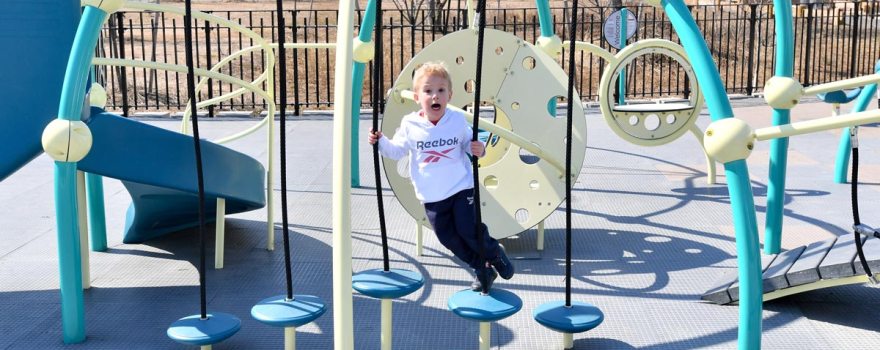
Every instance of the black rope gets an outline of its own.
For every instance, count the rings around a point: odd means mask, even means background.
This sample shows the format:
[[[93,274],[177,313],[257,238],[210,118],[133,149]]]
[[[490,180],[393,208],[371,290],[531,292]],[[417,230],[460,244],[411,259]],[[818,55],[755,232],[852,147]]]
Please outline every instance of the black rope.
[[[376,1],[375,24],[375,37],[374,41],[375,45],[373,67],[371,100],[372,108],[372,130],[379,131],[379,126],[378,122],[383,94],[381,90],[381,82],[384,76],[383,64],[382,19],[382,0]],[[381,236],[383,259],[383,268],[386,272],[390,270],[389,256],[384,208],[380,169],[379,142],[372,144],[374,173],[379,219]]]
[[[193,50],[192,43],[192,23],[191,0],[185,0],[185,17],[184,21],[185,41],[185,57],[187,68],[187,91],[192,113],[191,117],[197,174],[199,205],[199,243],[200,249],[199,262],[200,304],[200,315],[202,320],[207,319],[206,296],[206,283],[205,262],[206,258],[205,239],[205,219],[204,215],[205,209],[205,194],[202,161],[198,123],[196,96],[195,91]]]
[[[286,121],[287,85],[285,40],[286,38],[285,24],[282,0],[276,0],[276,10],[278,14],[278,23],[279,29],[278,33],[280,82],[279,86],[280,104],[279,108],[280,116],[280,128],[279,132],[280,136],[280,166],[281,170],[280,177],[283,238],[285,262],[285,269],[287,300],[293,300],[291,262],[289,236],[288,215],[287,207],[286,156]]]
[[[858,134],[858,127],[851,127],[850,131],[852,148],[852,168],[851,191],[851,201],[854,226],[854,235],[858,256],[861,264],[867,276],[872,279],[873,275],[864,254],[861,234],[855,228],[856,226],[861,225],[858,204]]]
[[[572,186],[571,182],[572,178],[571,160],[572,140],[572,128],[574,104],[574,85],[575,55],[574,44],[576,40],[578,3],[578,0],[574,0],[573,5],[569,37],[570,46],[568,51],[569,57],[567,97],[568,106],[567,111],[566,144],[566,164],[565,168],[566,186],[566,266],[565,270],[566,276],[565,280],[566,294],[566,306],[571,306],[571,248],[572,244],[571,225],[571,190]]]
[[[472,141],[478,140],[478,133],[481,98],[480,99],[484,40],[486,23],[485,14],[486,0],[479,0],[476,10],[476,15],[478,19],[478,33],[477,54],[473,114]],[[486,238],[482,229],[480,190],[478,157],[472,155],[471,159],[473,171],[473,194],[475,210],[475,230],[479,244],[479,252],[482,268],[487,262],[484,241],[488,238]],[[483,277],[481,280],[483,294],[488,294],[489,290],[488,285]],[[485,278],[486,273],[485,268],[481,272]]]

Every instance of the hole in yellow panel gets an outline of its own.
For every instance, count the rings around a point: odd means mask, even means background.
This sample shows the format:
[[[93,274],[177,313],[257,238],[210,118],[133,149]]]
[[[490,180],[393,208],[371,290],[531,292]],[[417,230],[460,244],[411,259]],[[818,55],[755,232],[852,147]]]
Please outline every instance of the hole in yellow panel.
[[[473,93],[475,90],[475,81],[473,80],[467,80],[464,85],[464,90],[468,93]]]
[[[464,62],[464,58],[462,56],[458,56],[456,59],[456,63],[459,65],[462,65]]]
[[[646,117],[644,121],[644,125],[647,130],[653,131],[658,129],[661,124],[661,121],[659,117],[655,114],[651,114],[647,116]]]
[[[523,59],[522,63],[523,67],[527,70],[533,70],[536,66],[536,61],[534,57],[528,56]]]
[[[519,159],[526,164],[536,164],[539,160],[540,162],[540,158],[527,150],[522,148],[520,148],[519,155]]]
[[[529,212],[527,209],[521,208],[515,212],[515,218],[517,222],[521,224],[526,223],[529,219]]]
[[[638,124],[639,123],[639,119],[636,115],[632,115],[628,117],[628,122],[630,126],[634,126]]]

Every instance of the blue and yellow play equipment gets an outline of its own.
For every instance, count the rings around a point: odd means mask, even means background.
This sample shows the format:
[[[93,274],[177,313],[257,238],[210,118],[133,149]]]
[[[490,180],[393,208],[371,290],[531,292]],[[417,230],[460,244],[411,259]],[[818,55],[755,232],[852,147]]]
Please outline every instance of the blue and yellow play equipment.
[[[199,224],[199,215],[215,217],[222,224],[224,214],[258,209],[272,202],[271,165],[265,170],[259,161],[209,141],[194,141],[186,127],[180,135],[117,117],[103,110],[101,88],[93,88],[93,108],[84,108],[91,64],[149,67],[184,72],[237,84],[243,88],[208,101],[193,101],[186,114],[195,114],[197,109],[251,90],[267,100],[270,115],[246,134],[266,124],[271,146],[275,111],[273,81],[274,49],[310,45],[336,48],[333,141],[333,282],[334,344],[337,349],[353,349],[352,288],[384,300],[407,294],[421,287],[421,276],[399,273],[407,280],[389,279],[384,272],[362,274],[353,281],[351,267],[351,186],[356,183],[356,125],[364,67],[374,55],[369,33],[375,24],[376,1],[369,1],[361,33],[354,40],[354,10],[352,1],[340,1],[337,44],[273,44],[232,22],[191,10],[117,0],[84,0],[57,0],[55,11],[42,11],[43,2],[13,0],[5,5],[6,18],[27,18],[27,21],[0,21],[2,31],[19,33],[14,42],[4,35],[2,45],[23,47],[19,55],[6,55],[0,61],[3,77],[20,84],[3,88],[4,98],[10,101],[0,136],[5,152],[0,162],[0,178],[4,178],[44,151],[55,160],[55,193],[63,337],[66,343],[84,342],[86,336],[83,297],[83,259],[85,206],[80,204],[85,180],[78,181],[77,171],[89,172],[89,198],[100,199],[99,174],[123,180],[132,197],[125,242],[138,242]],[[754,129],[734,116],[717,68],[686,4],[681,0],[647,0],[652,5],[663,8],[683,45],[656,42],[630,44],[616,55],[595,51],[614,66],[603,74],[603,116],[616,133],[631,142],[644,145],[662,145],[688,132],[693,133],[705,150],[711,182],[715,161],[724,164],[735,230],[740,310],[738,345],[741,350],[761,348],[762,274],[756,215],[746,159],[757,141],[771,141],[765,253],[779,253],[788,137],[880,121],[880,110],[865,111],[880,79],[880,73],[805,88],[792,77],[793,53],[791,1],[774,0],[777,46],[775,76],[767,81],[765,99],[774,110],[773,127]],[[488,67],[509,68],[505,73],[473,71],[473,62],[483,62],[472,50],[446,50],[474,40],[474,27],[444,37],[415,57],[391,89],[383,129],[413,106],[406,76],[418,63],[451,54],[453,79],[483,81],[474,105],[488,101],[496,107],[497,121],[479,125],[504,140],[503,146],[517,149],[512,158],[486,156],[495,163],[482,163],[478,183],[487,196],[486,221],[501,238],[542,223],[566,196],[564,183],[578,176],[567,167],[581,167],[587,129],[579,99],[568,90],[569,111],[580,117],[571,119],[568,152],[575,152],[563,163],[561,141],[535,146],[535,140],[560,140],[562,119],[554,120],[557,98],[565,91],[561,83],[564,73],[555,60],[562,47],[592,50],[591,44],[560,40],[553,32],[547,0],[537,0],[542,35],[535,46],[503,32],[487,30],[479,37],[490,45],[483,53]],[[251,83],[216,72],[222,62],[207,70],[168,64],[93,58],[97,35],[108,14],[124,7],[165,11],[229,25],[255,40],[256,45],[230,56],[261,50],[271,67]],[[637,108],[608,98],[608,91],[634,57],[646,50],[662,50],[685,66],[697,93],[686,104]],[[484,323],[504,318],[520,310],[521,300],[514,294],[497,288],[490,292],[455,295],[447,304],[456,315]],[[294,328],[324,313],[323,301],[288,295],[268,298],[251,309],[254,318],[271,325]],[[216,312],[207,318],[203,308],[201,317],[185,317],[168,329],[172,339],[202,347],[232,336],[241,324],[235,316]],[[568,301],[547,303],[533,313],[538,323],[567,334],[589,330],[601,323],[605,315],[595,306]],[[548,197],[543,208],[509,208],[504,196],[517,196],[498,179],[517,169],[513,163],[534,155],[540,159],[533,178],[521,175],[522,188]],[[789,111],[803,96],[823,94],[830,103],[845,103],[855,97],[854,88],[861,88],[853,113],[791,124]],[[422,228],[419,213],[398,184],[406,179],[392,177],[397,171],[386,171],[397,196]],[[193,159],[196,152],[188,144],[202,150],[207,169],[203,187],[194,181]],[[693,126],[704,102],[713,121],[703,133]],[[537,100],[512,90],[527,83],[551,95]],[[545,116],[540,129],[528,127],[521,114]],[[304,303],[300,313],[288,314],[292,298]],[[583,311],[575,316],[559,313],[560,305]],[[269,250],[274,230],[270,205],[268,222]],[[93,232],[94,249],[102,249],[101,232]],[[462,83],[454,96],[474,97]],[[194,209],[198,200],[210,204],[201,214]],[[474,19],[486,6],[482,0],[469,17]],[[838,157],[838,182],[845,158],[843,150]],[[451,104],[463,109],[470,102],[463,98]],[[41,68],[19,69],[21,60]],[[653,129],[647,121],[656,118],[662,122]],[[133,151],[120,152],[123,140]],[[396,169],[397,164],[385,162],[385,169]],[[91,220],[103,222],[98,212]],[[205,331],[191,333],[193,325]],[[267,91],[257,87],[266,81]]]

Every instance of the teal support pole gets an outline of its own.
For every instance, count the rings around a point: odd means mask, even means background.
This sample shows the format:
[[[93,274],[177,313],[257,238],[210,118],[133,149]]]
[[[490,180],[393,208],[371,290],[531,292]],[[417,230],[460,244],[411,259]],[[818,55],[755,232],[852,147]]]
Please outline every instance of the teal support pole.
[[[536,0],[536,6],[538,13],[540,32],[541,37],[552,37],[555,35],[554,31],[554,27],[551,16],[548,0]],[[557,116],[557,103],[556,99],[549,100],[547,105],[548,113],[552,116]]]
[[[760,258],[760,250],[754,204],[746,161],[739,160],[725,164],[725,171],[733,214],[736,241],[738,274],[740,286],[739,300],[740,310],[740,319],[738,337],[738,349],[760,349],[761,345],[763,288],[762,273]]]
[[[625,8],[621,8],[620,12],[621,14],[621,21],[619,37],[619,49],[623,50],[626,45],[627,38],[628,10]],[[618,89],[619,93],[618,98],[618,104],[622,105],[625,103],[625,99],[626,85],[625,81],[626,77],[626,69],[622,68],[620,72],[618,84]]]
[[[767,197],[767,208],[765,228],[764,253],[769,254],[776,254],[780,252],[781,244],[785,184],[787,164],[788,137],[775,139],[770,141],[768,190]],[[791,7],[791,0],[774,0],[776,39],[776,59],[775,76],[788,77],[793,77],[793,62],[794,58],[793,43],[793,31]],[[790,110],[785,110],[774,109],[772,120],[774,126],[790,123]]]
[[[748,168],[744,159],[724,164],[725,168],[734,222],[740,285],[740,311],[738,335],[738,349],[758,350],[761,345],[762,298],[762,288],[760,256],[753,195],[750,187]],[[687,7],[682,0],[663,0],[662,5],[674,29],[679,36],[694,69],[697,80],[705,97],[707,107],[713,121],[734,116],[718,71],[702,36]]]
[[[538,12],[538,16],[540,28],[540,35],[543,37],[550,37],[554,36],[554,28],[553,24],[548,0],[536,0],[536,7]]]
[[[847,127],[842,130],[835,163],[835,173],[834,182],[840,184],[845,184],[848,180],[848,172],[851,150],[850,128]]]
[[[82,288],[82,272],[79,229],[77,224],[76,193],[76,163],[55,161],[55,188],[56,228],[58,245],[59,273],[63,341],[68,344],[73,343],[79,343],[85,340],[84,302]]]
[[[847,182],[851,148],[850,133],[850,128],[845,128],[841,135],[835,163],[835,175],[834,182],[842,184]],[[877,89],[877,84],[871,84],[864,87],[855,103],[851,112],[853,113],[862,112],[866,110],[870,102],[876,93]],[[880,74],[880,60],[875,66],[875,72]]]
[[[63,338],[64,343],[78,343],[85,340],[85,329],[84,306],[82,287],[82,272],[79,233],[77,221],[76,198],[76,162],[55,161],[55,193],[56,225],[58,240],[58,246]],[[84,10],[74,39],[63,82],[58,115],[59,119],[73,121],[80,119],[89,73],[89,69],[100,29],[108,14],[102,10],[87,5]]]
[[[359,148],[359,129],[360,107],[362,99],[362,92],[364,79],[365,63],[358,62],[354,62],[352,74],[352,88],[351,92],[352,104],[352,119],[350,137],[351,135],[351,187],[360,187]],[[376,12],[375,0],[370,0],[367,5],[362,20],[358,35],[359,40],[366,43],[370,42],[375,23],[375,10]]]
[[[102,252],[107,250],[106,226],[103,184],[103,177],[95,174],[86,173],[86,180],[87,200],[90,240],[90,247],[91,251]]]

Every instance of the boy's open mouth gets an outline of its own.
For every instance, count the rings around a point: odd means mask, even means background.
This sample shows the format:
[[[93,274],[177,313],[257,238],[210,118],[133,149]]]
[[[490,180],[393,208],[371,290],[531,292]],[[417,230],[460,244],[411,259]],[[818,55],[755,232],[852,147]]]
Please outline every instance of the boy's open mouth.
[[[435,103],[431,105],[431,109],[437,111],[439,111],[441,107],[441,104],[437,103]]]

